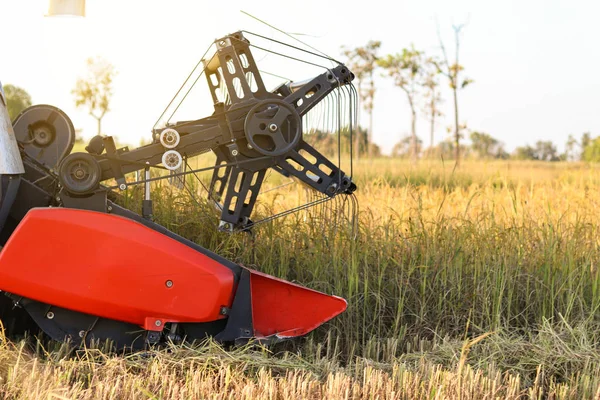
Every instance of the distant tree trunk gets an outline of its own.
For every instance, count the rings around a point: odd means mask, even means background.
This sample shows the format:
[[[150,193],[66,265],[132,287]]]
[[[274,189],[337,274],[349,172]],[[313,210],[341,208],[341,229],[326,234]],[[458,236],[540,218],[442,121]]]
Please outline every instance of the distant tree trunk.
[[[409,102],[411,109],[411,118],[412,116],[411,125],[411,160],[413,164],[416,164],[418,155],[417,141],[416,130],[416,113],[412,98],[409,97]]]
[[[360,111],[361,107],[359,106],[356,111],[357,113],[357,119],[358,123],[356,132],[355,143],[356,160],[358,161],[360,157],[360,138],[361,134],[360,125]],[[359,80],[357,85],[358,95],[360,99],[361,93],[361,80]]]
[[[364,101],[357,110],[357,128],[358,134],[352,147],[356,147],[356,161],[360,158],[361,145],[366,141],[367,148],[362,153],[368,157],[372,156],[372,150],[370,144],[372,141],[373,100],[375,89],[373,78],[375,68],[377,68],[377,51],[381,45],[381,41],[376,41],[370,40],[366,45],[352,49],[346,49],[343,53],[348,59],[348,67],[354,72],[357,83],[358,97],[360,102]],[[364,138],[360,128],[360,113],[362,107],[369,113],[369,127]],[[363,81],[367,84],[366,79],[370,79],[370,87],[369,92],[363,93],[361,89]]]
[[[459,75],[464,68],[460,65],[459,60],[460,38],[460,32],[465,25],[461,24],[462,25],[453,25],[453,28],[455,36],[455,58],[454,63],[450,63],[438,28],[438,38],[443,55],[443,61],[442,65],[444,69],[442,73],[447,77],[453,91],[454,104],[455,128],[454,130],[455,162],[456,167],[460,165],[460,131],[458,109],[458,104],[457,93],[459,89],[463,89],[473,81],[465,77],[459,85]]]
[[[459,119],[458,108],[457,93],[456,82],[455,82],[453,90],[454,103],[455,129],[454,135],[455,143],[455,162],[456,166],[460,166],[460,144]]]
[[[371,70],[370,77],[370,91],[369,95],[370,99],[369,110],[369,122],[368,141],[367,145],[368,151],[368,156],[370,160],[372,157],[372,147],[371,143],[372,143],[373,122],[374,88],[373,73]]]
[[[433,154],[434,139],[435,119],[436,115],[435,98],[435,93],[432,89],[432,94],[430,104],[431,119],[430,122],[431,122],[430,129],[430,137],[429,156],[430,158]]]

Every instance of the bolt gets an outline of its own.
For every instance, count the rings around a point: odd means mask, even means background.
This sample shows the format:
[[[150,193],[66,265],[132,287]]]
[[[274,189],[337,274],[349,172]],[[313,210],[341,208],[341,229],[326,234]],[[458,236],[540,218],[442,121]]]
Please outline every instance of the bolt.
[[[120,190],[125,190],[127,187],[127,185],[125,184],[120,184],[119,187]]]
[[[171,280],[167,280],[165,284],[167,288],[171,288],[173,286],[173,282]]]
[[[233,156],[237,156],[239,154],[238,150],[235,150],[235,149],[231,151],[231,153]]]
[[[277,131],[278,127],[276,124],[273,123],[269,125],[269,129],[272,133],[273,132]]]
[[[228,310],[227,307],[223,306],[221,306],[220,309],[220,314],[222,315],[226,315],[228,314]]]
[[[251,144],[249,142],[247,145],[248,149],[252,150],[253,148]]]
[[[226,41],[225,40],[221,40],[219,43],[220,46],[224,46],[226,45]]]
[[[54,313],[52,312],[48,312],[46,315],[47,319],[51,319],[50,320],[54,318]]]
[[[108,206],[107,209],[110,213],[113,209],[112,206]]]
[[[82,338],[85,336],[85,332],[86,331],[82,330],[80,331],[79,332],[79,337]]]
[[[160,339],[160,333],[158,332],[148,332],[146,339],[149,344],[153,344],[158,343],[158,342]]]
[[[159,327],[162,324],[160,320],[156,320],[155,322],[155,326]]]

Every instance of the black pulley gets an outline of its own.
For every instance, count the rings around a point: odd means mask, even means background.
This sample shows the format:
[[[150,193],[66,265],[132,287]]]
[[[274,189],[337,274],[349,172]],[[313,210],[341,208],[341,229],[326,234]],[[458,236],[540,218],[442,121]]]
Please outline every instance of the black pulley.
[[[62,160],[59,167],[59,179],[62,186],[70,193],[78,195],[82,195],[92,193],[98,186],[101,179],[101,169],[97,160],[90,154],[81,152],[77,152],[69,155]]]
[[[69,117],[61,110],[55,107],[48,105],[35,105],[24,110],[13,122],[13,127],[17,141],[22,145],[25,152],[28,156],[50,169],[55,168],[60,162],[65,157],[71,152],[75,141],[75,130]]]

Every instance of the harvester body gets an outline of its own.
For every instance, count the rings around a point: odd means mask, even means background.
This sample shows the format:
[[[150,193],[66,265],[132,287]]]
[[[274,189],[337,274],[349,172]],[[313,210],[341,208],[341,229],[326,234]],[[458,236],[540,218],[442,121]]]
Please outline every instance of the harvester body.
[[[237,265],[153,222],[150,192],[150,168],[162,164],[172,178],[187,174],[181,168],[182,160],[212,149],[217,157],[208,195],[221,210],[220,230],[249,230],[253,224],[250,216],[267,168],[272,168],[284,175],[293,177],[329,197],[352,193],[355,188],[350,177],[303,140],[302,116],[334,89],[350,84],[352,73],[340,65],[301,85],[289,85],[267,92],[252,57],[247,39],[239,32],[216,41],[217,53],[204,60],[205,74],[213,95],[215,114],[206,118],[169,124],[153,131],[153,143],[133,150],[116,148],[113,137],[94,137],[84,153],[73,153],[74,131],[71,121],[60,109],[45,105],[32,106],[10,123],[4,97],[0,103],[0,172],[3,176],[0,209],[0,281],[0,319],[10,332],[32,321],[53,339],[88,344],[96,340],[110,340],[118,347],[138,348],[168,341],[199,340],[210,336],[221,342],[237,342],[255,339],[269,341],[304,335],[345,310],[346,301]],[[140,214],[119,204],[119,192],[133,184],[144,184],[146,194]],[[125,175],[141,169],[145,178],[132,183]],[[226,100],[217,95],[218,89],[228,92]],[[300,150],[311,155],[312,161],[301,155]],[[303,167],[299,169],[290,164],[290,160]]]

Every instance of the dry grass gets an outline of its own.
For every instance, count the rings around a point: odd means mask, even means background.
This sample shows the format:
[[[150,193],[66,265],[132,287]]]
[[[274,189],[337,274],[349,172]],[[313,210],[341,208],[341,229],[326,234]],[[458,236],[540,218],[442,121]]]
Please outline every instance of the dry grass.
[[[458,171],[450,164],[423,162],[415,168],[404,162],[382,159],[356,165],[359,203],[358,225],[351,223],[350,203],[332,203],[258,227],[253,237],[243,234],[228,235],[215,232],[216,217],[208,204],[197,205],[188,196],[165,187],[156,187],[155,212],[157,220],[175,231],[223,255],[263,271],[323,291],[343,296],[349,301],[348,311],[305,338],[266,350],[247,347],[226,352],[213,344],[195,348],[175,348],[129,356],[108,355],[98,351],[67,353],[65,349],[45,353],[5,341],[0,350],[0,392],[7,398],[273,398],[600,398],[600,278],[598,273],[600,190],[600,172],[593,166],[582,164],[517,162],[465,163]],[[262,196],[257,215],[265,215],[300,202],[307,195],[302,188],[288,186]],[[124,201],[137,208],[139,193],[130,189]],[[274,187],[285,181],[274,175],[268,184]]]
[[[415,364],[398,361],[383,365],[359,358],[343,368],[330,359],[319,359],[308,362],[290,354],[274,355],[263,349],[242,348],[227,352],[217,345],[209,343],[191,348],[177,347],[123,356],[109,355],[97,350],[68,351],[65,346],[52,353],[33,355],[21,345],[3,343],[0,349],[0,392],[4,398],[17,399],[216,399],[433,399],[458,398],[465,399],[504,398],[511,399],[530,398],[581,399],[600,395],[600,386],[597,377],[579,373],[562,382],[554,378],[546,379],[543,367],[537,367],[534,383],[526,385],[518,374],[503,372],[491,365],[484,369],[476,369],[461,361],[467,357],[467,349],[482,337],[463,343],[460,363],[448,368],[422,358]]]

